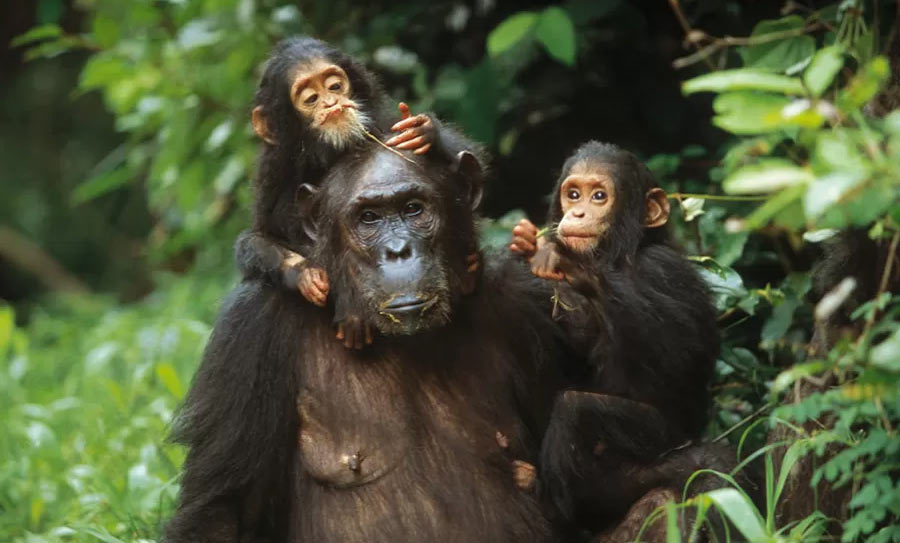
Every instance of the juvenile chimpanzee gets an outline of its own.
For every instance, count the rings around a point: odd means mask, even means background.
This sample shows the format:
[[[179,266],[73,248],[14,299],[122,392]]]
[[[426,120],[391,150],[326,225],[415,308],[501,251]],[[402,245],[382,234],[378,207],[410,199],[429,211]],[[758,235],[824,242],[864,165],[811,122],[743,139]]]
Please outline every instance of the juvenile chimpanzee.
[[[259,169],[255,183],[254,228],[239,238],[236,248],[238,265],[245,277],[266,276],[275,282],[300,291],[310,302],[324,307],[329,287],[329,279],[324,269],[305,258],[308,240],[300,238],[290,242],[286,231],[297,219],[290,211],[303,184],[316,187],[338,158],[367,142],[367,132],[380,139],[393,131],[400,133],[388,140],[387,145],[431,156],[436,160],[450,163],[459,151],[467,149],[477,153],[481,150],[454,130],[442,126],[437,119],[425,114],[410,116],[408,106],[400,104],[402,118],[391,126],[396,117],[375,75],[354,59],[322,41],[308,37],[297,37],[284,40],[276,46],[267,64],[256,95],[252,118],[253,128],[263,141]],[[349,346],[360,347],[372,339],[368,325],[346,307],[338,305],[335,309],[339,337]],[[477,268],[477,254],[470,254],[469,265]]]
[[[550,291],[516,259],[488,261],[477,272],[483,287],[464,297],[465,257],[476,238],[472,208],[480,198],[478,163],[471,154],[463,153],[455,170],[404,152],[406,159],[378,146],[367,146],[342,157],[317,190],[304,191],[296,204],[313,210],[311,256],[323,264],[332,280],[332,294],[370,320],[385,337],[365,350],[346,349],[332,339],[329,313],[264,280],[248,279],[238,286],[222,309],[176,425],[175,437],[190,448],[184,465],[179,506],[167,529],[168,543],[305,542],[549,542],[554,534],[535,497],[514,486],[509,459],[493,442],[496,429],[503,432],[519,457],[536,463],[540,439],[552,402],[553,381],[542,373],[557,366],[555,327],[541,303]],[[288,242],[301,234],[288,230]]]
[[[667,488],[679,493],[686,478],[706,461],[722,467],[714,449],[688,447],[699,436],[707,419],[709,396],[708,388],[719,346],[715,314],[707,287],[690,263],[672,247],[666,225],[670,208],[664,191],[657,186],[649,170],[632,154],[613,145],[591,142],[582,145],[565,163],[552,199],[548,222],[556,226],[550,241],[539,245],[536,227],[526,220],[515,228],[511,249],[530,258],[535,275],[558,280],[554,313],[568,335],[570,345],[583,353],[588,363],[584,375],[573,377],[574,386],[558,397],[544,438],[539,478],[560,511],[593,530],[609,529],[642,496],[654,489]],[[648,500],[659,503],[659,491]]]

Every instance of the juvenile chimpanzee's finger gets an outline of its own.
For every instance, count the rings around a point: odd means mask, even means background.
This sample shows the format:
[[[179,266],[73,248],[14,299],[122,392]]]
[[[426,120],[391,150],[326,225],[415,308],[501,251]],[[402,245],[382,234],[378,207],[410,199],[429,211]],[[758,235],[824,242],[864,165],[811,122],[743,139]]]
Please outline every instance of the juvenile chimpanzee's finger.
[[[538,232],[537,228],[532,222],[527,219],[523,219],[518,223],[517,227],[521,227],[525,232],[530,232],[536,236]]]
[[[536,247],[534,243],[529,240],[516,236],[513,239],[511,249],[513,245],[516,250],[523,253],[530,254],[536,252]]]
[[[428,119],[428,117],[424,115],[417,115],[402,120],[394,124],[391,128],[392,131],[400,131],[419,126],[425,123]]]
[[[424,155],[432,146],[431,142],[426,144],[413,151],[413,153],[419,155]]]
[[[329,288],[329,284],[326,278],[325,278],[320,275],[314,275],[311,280],[315,287],[325,295],[327,295]]]
[[[468,266],[466,271],[470,273],[477,271],[480,266],[480,255],[477,253],[473,253],[467,256],[467,262]]]
[[[422,134],[417,128],[412,128],[407,130],[406,130],[400,134],[391,138],[385,142],[386,145],[391,146],[395,146],[401,143],[409,140]]]
[[[513,229],[513,233],[520,236],[536,240],[537,238],[537,231],[532,225],[528,225],[518,224]]]
[[[314,299],[313,303],[320,307],[325,307],[327,298],[327,294],[318,289],[314,288],[312,292]]]
[[[401,114],[401,120],[407,119],[410,115],[410,110],[408,105],[404,102],[399,102],[398,107],[399,110]]]
[[[339,340],[343,340],[345,336],[343,323],[339,323],[338,326],[336,334],[336,338]]]
[[[371,345],[373,342],[373,337],[372,330],[369,324],[367,322],[364,326],[365,330],[365,341],[366,345]]]
[[[395,146],[399,149],[404,149],[404,150],[417,148],[427,143],[425,136],[421,135],[413,139],[397,145]]]

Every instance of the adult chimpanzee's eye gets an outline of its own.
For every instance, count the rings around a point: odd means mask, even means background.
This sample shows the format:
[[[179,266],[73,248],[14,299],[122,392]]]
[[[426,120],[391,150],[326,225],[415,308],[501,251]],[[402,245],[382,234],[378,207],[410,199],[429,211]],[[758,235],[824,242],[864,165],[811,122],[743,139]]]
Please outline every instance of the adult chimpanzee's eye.
[[[379,220],[379,216],[374,211],[368,210],[364,210],[360,216],[360,222],[364,224],[374,224]]]
[[[406,204],[404,208],[404,214],[409,217],[416,216],[422,213],[423,209],[423,205],[419,202],[411,201]]]
[[[312,105],[317,101],[318,95],[314,93],[309,96],[304,102],[304,103],[308,105]]]
[[[340,82],[336,82],[330,86],[329,89],[329,90],[334,91],[339,91],[341,88],[341,84]]]
[[[567,196],[570,200],[576,200],[580,197],[580,193],[576,190],[573,189],[568,191]]]
[[[607,196],[607,194],[603,191],[602,190],[595,192],[592,196],[592,200],[597,202],[601,202],[606,200]]]

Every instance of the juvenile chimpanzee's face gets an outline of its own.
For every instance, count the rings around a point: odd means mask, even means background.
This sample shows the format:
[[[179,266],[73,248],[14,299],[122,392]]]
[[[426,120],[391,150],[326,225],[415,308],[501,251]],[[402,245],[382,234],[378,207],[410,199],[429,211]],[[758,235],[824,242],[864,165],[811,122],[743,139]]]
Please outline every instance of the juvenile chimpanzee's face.
[[[291,75],[290,94],[291,101],[297,112],[308,120],[311,128],[319,132],[320,138],[335,147],[340,148],[363,135],[363,122],[360,117],[358,104],[352,99],[352,88],[346,73],[341,67],[324,59],[318,59],[311,62],[298,65]]]
[[[382,334],[410,334],[447,324],[451,309],[451,269],[447,244],[443,235],[447,213],[443,206],[445,202],[434,182],[424,176],[424,170],[391,153],[381,152],[375,154],[354,184],[340,213],[340,242],[347,248],[344,261],[338,263],[356,295],[366,307],[362,308]]]
[[[323,57],[300,61],[287,71],[283,87],[289,101],[298,116],[303,120],[303,124],[317,136],[319,140],[337,150],[344,149],[356,141],[364,137],[366,124],[369,120],[354,97],[354,90],[347,74],[342,67]],[[269,118],[270,112],[258,105],[253,112],[252,122],[255,130],[260,137],[272,144],[278,143],[272,132]]]
[[[608,169],[601,164],[586,162],[575,163],[560,186],[560,200],[563,216],[558,226],[558,239],[572,251],[578,253],[586,253],[592,251],[607,234],[613,221],[613,211],[616,204],[616,188],[615,183]]]

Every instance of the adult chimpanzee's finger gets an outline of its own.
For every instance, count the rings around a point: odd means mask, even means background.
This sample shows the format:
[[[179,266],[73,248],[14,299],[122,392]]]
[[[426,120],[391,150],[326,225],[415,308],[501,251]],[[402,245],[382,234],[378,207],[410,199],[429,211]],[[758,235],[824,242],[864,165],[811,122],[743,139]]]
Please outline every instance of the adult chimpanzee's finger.
[[[419,126],[425,123],[428,119],[428,117],[424,115],[416,115],[402,120],[394,124],[391,128],[392,131],[400,131]]]
[[[431,142],[426,144],[413,151],[413,153],[419,155],[424,155],[432,146]]]
[[[407,119],[410,115],[410,110],[408,105],[404,102],[400,102],[398,105],[398,108],[401,114],[401,119]]]
[[[421,135],[413,139],[396,145],[397,149],[414,149],[419,147],[427,143],[426,139],[424,135]]]
[[[405,142],[413,138],[421,135],[420,131],[416,128],[405,130],[405,131],[398,135],[391,138],[385,142],[385,145],[392,146],[396,146],[401,143]]]

